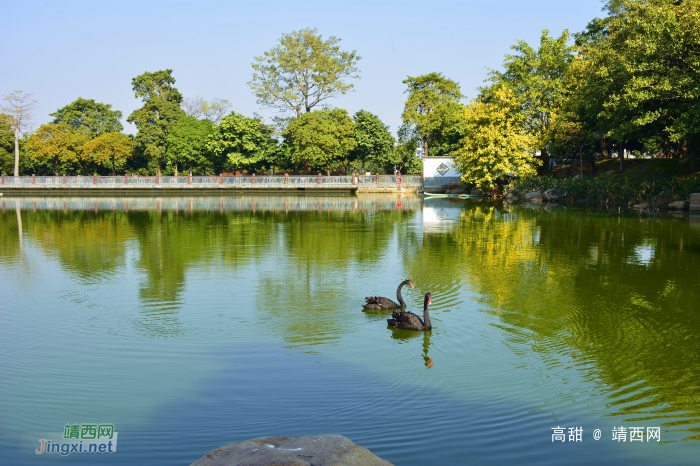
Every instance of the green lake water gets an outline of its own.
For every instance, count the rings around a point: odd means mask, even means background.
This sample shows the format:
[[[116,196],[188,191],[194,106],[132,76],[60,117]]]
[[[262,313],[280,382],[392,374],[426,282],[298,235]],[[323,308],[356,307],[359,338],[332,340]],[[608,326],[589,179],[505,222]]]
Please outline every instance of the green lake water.
[[[532,465],[587,464],[698,464],[700,449],[700,220],[692,218],[654,218],[616,211],[512,205],[470,201],[381,195],[356,197],[265,196],[177,198],[0,198],[0,463],[5,464],[188,464],[219,445],[266,435],[341,434],[397,465],[515,464]],[[65,424],[114,424],[119,448],[112,454],[35,454],[44,433],[63,433]],[[365,295],[395,297],[397,284],[410,278],[416,286],[402,290],[410,311],[421,312],[424,292],[432,292],[431,332],[392,329],[385,323],[391,312],[361,310]],[[582,427],[580,443],[569,438],[569,427]],[[565,441],[552,442],[555,427],[565,429]],[[647,427],[659,427],[659,440],[647,437]],[[625,443],[612,438],[624,426]]]

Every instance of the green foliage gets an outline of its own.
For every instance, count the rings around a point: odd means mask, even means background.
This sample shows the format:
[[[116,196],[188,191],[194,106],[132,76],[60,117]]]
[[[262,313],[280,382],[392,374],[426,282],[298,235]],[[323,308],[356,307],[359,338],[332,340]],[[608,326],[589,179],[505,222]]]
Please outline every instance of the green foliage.
[[[132,79],[132,86],[136,97],[141,98],[144,103],[143,107],[132,112],[127,121],[134,123],[138,130],[136,137],[136,142],[141,152],[146,159],[156,163],[157,173],[161,174],[161,161],[165,153],[167,136],[179,119],[185,116],[185,112],[179,107],[183,99],[179,91],[171,85],[175,83],[171,68],[153,73],[147,72]]]
[[[235,169],[242,169],[253,170],[261,168],[263,164],[271,165],[275,160],[277,153],[277,142],[272,136],[273,130],[262,123],[259,119],[246,117],[237,113],[234,112],[223,118],[219,126],[214,128],[213,132],[207,137],[206,148],[223,166],[224,170]]]
[[[58,124],[64,122],[73,128],[74,131],[84,134],[90,138],[94,138],[103,134],[122,131],[123,127],[121,123],[122,111],[112,110],[110,104],[97,103],[92,99],[84,99],[80,97],[70,104],[49,115],[55,117],[53,123]]]
[[[325,42],[315,29],[309,28],[283,35],[280,39],[279,44],[262,56],[255,58],[253,79],[248,84],[256,95],[258,103],[268,107],[295,110],[299,118],[302,108],[307,112],[324,100],[344,94],[352,89],[354,85],[344,82],[346,78],[359,78],[355,65],[360,58],[355,52],[343,52],[338,45],[340,39],[332,36]]]
[[[368,162],[376,162],[381,163],[386,161],[391,155],[395,140],[389,131],[389,127],[383,124],[379,117],[371,113],[364,110],[359,110],[353,117],[355,124],[355,130],[354,135],[356,143],[355,147],[352,151],[352,156],[351,158],[360,162],[362,172],[365,172],[365,164]]]
[[[330,163],[339,162],[347,168],[357,143],[355,137],[355,123],[348,115],[346,110],[335,109],[317,111],[304,114],[299,118],[289,123],[285,135],[285,139],[290,148],[292,160],[296,163],[306,163],[317,168],[325,166],[328,175],[330,175]]]
[[[76,164],[77,168],[79,168],[83,175],[87,174],[87,165],[88,159],[82,148],[89,139],[85,134],[75,132],[72,127],[65,123],[56,124],[52,123],[47,123],[39,127],[27,140],[26,148],[30,157],[36,161],[54,161],[54,172],[55,176],[59,176],[59,162]],[[76,172],[75,167],[68,172]]]
[[[166,138],[166,144],[165,157],[173,164],[179,164],[182,166],[188,166],[191,174],[193,166],[198,167],[198,173],[205,174],[213,174],[213,168],[212,161],[207,158],[208,152],[206,146],[209,135],[213,133],[214,129],[214,124],[208,120],[199,120],[192,116],[184,116],[178,120]]]
[[[384,173],[392,174],[396,171],[405,174],[418,174],[422,173],[422,160],[416,156],[416,150],[420,143],[420,137],[415,130],[414,126],[408,123],[404,123],[399,129],[398,134],[398,140],[391,150],[385,153],[385,156],[376,161],[381,165]]]
[[[439,127],[435,129],[428,139],[428,144],[430,148],[430,156],[438,157],[445,156],[454,156],[460,145],[460,141],[466,134],[466,128],[462,125],[461,115],[463,107],[461,104],[453,103],[444,106],[444,117]]]
[[[532,156],[533,142],[532,136],[524,131],[523,126],[524,115],[519,110],[518,101],[507,86],[496,86],[488,89],[484,100],[473,100],[469,106],[462,108],[462,124],[465,129],[465,135],[461,142],[461,146],[456,152],[455,165],[461,174],[464,182],[483,188],[495,187],[498,181],[509,175],[517,175],[524,180],[536,174],[535,167],[540,163]]]
[[[431,135],[445,124],[445,120],[449,118],[452,110],[452,104],[458,103],[462,96],[459,84],[445,77],[440,73],[432,73],[416,77],[409,77],[402,82],[409,87],[406,91],[409,95],[407,99],[402,117],[404,122],[413,125],[423,141],[426,156],[428,156],[428,140]]]
[[[199,96],[192,98],[185,98],[182,103],[181,106],[188,116],[192,116],[198,119],[205,118],[215,124],[219,124],[222,118],[229,113],[231,106],[230,102],[228,100],[221,98],[214,98],[210,103]]]
[[[639,137],[649,133],[658,134],[673,141],[685,140],[687,136],[700,132],[700,83],[697,78],[697,71],[700,67],[700,4],[696,2],[678,2],[667,0],[656,0],[645,2],[625,0],[609,4],[609,10],[615,13],[608,20],[609,39],[589,49],[589,80],[595,83],[614,82],[605,89],[598,115],[608,122],[611,131],[623,138]],[[597,84],[588,89],[588,95],[600,89],[601,85]]]
[[[99,165],[105,167],[110,167],[114,177],[117,168],[122,169],[127,159],[133,157],[134,147],[134,142],[132,137],[120,132],[112,132],[103,134],[87,142],[83,147],[83,152],[90,160]]]
[[[535,191],[544,192],[549,189],[558,189],[567,196],[583,200],[607,202],[637,202],[650,200],[653,196],[668,195],[684,199],[688,199],[691,193],[700,191],[700,176],[696,175],[685,177],[662,177],[641,174],[637,175],[617,176],[602,176],[591,178],[578,179],[572,178],[557,178],[548,176],[526,179],[518,179],[511,182],[507,189],[522,194]]]
[[[573,58],[574,47],[568,45],[569,34],[566,29],[559,38],[550,38],[548,30],[543,30],[539,46],[536,50],[522,40],[510,47],[518,54],[507,55],[503,65],[505,71],[490,71],[490,80],[497,84],[502,84],[508,87],[515,97],[524,117],[523,122],[525,131],[534,136],[536,148],[541,150],[546,162],[548,145],[551,136],[550,129],[552,118],[560,109],[565,99],[565,81],[570,64]]]
[[[7,174],[12,173],[14,168],[14,138],[11,123],[11,116],[9,115],[0,114],[0,173]]]

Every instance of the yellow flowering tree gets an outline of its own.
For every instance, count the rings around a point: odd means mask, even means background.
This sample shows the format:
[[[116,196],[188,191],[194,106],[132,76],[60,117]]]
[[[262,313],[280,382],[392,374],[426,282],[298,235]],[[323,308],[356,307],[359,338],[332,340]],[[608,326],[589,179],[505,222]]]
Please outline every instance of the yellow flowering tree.
[[[70,162],[79,163],[82,167],[85,175],[85,162],[87,158],[83,151],[83,147],[88,140],[87,136],[80,133],[74,132],[72,127],[65,123],[53,124],[55,123],[49,123],[40,126],[35,133],[30,136],[27,145],[30,157],[36,160],[53,160],[55,168],[55,175],[58,176],[58,166],[59,162]]]
[[[86,143],[83,149],[86,154],[97,164],[106,167],[112,166],[112,176],[115,176],[115,166],[123,164],[128,158],[132,157],[135,145],[134,140],[124,133],[118,132],[111,132],[99,136]]]
[[[462,174],[462,181],[484,188],[495,187],[498,180],[507,176],[530,177],[536,175],[536,167],[540,165],[540,161],[534,158],[534,138],[523,130],[523,114],[519,112],[516,98],[507,87],[498,85],[485,89],[484,95],[479,99],[471,101],[469,105],[463,108],[461,113],[462,125],[466,128],[465,135],[460,142],[460,146],[456,152],[455,166]]]

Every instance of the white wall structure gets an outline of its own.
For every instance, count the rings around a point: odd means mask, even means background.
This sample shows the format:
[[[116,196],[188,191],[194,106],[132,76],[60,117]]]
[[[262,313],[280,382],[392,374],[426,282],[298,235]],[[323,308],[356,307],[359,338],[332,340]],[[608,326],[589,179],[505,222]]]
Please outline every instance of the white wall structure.
[[[446,186],[452,183],[457,183],[461,182],[461,174],[456,170],[454,157],[425,157],[423,161],[424,187],[430,188],[435,187]]]

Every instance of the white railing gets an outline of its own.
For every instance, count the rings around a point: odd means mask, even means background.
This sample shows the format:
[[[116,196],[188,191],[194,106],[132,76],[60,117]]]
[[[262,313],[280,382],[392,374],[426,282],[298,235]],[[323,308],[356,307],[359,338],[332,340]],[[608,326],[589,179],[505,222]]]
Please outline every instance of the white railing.
[[[284,175],[270,176],[266,175],[260,176],[253,175],[239,176],[125,176],[23,176],[17,177],[2,175],[0,181],[0,185],[8,187],[17,186],[25,187],[29,186],[104,187],[154,187],[158,186],[177,187],[191,186],[198,187],[222,187],[241,186],[266,188],[290,186],[297,187],[304,186],[345,187],[368,185],[387,187],[421,187],[423,178],[419,175],[366,175],[328,176],[318,175],[290,176]]]

